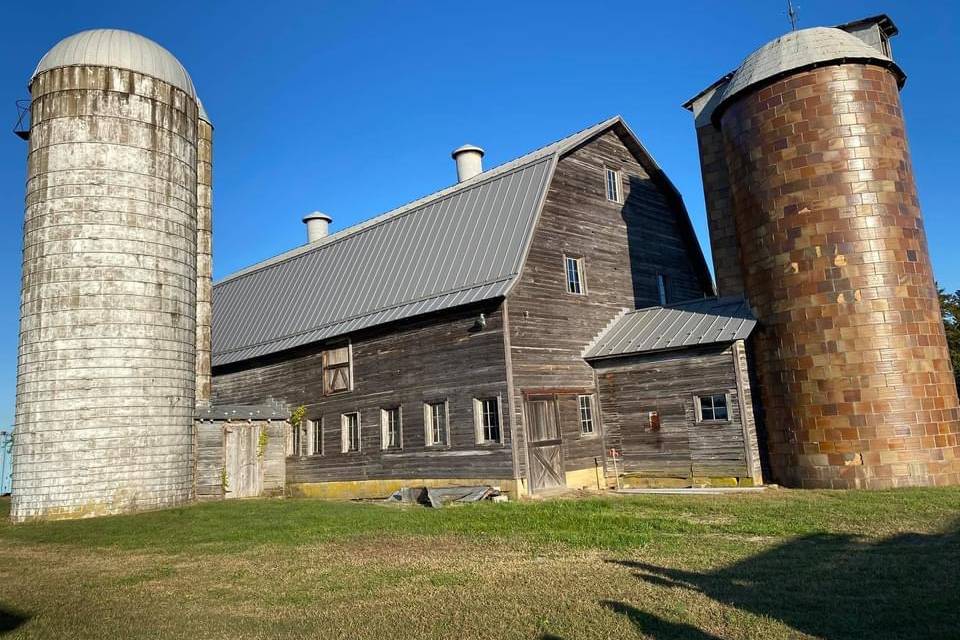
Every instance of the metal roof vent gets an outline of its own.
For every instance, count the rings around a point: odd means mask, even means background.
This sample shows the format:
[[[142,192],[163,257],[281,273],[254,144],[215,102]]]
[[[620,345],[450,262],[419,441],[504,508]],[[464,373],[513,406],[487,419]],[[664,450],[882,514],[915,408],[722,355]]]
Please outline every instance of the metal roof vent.
[[[458,182],[462,182],[474,177],[483,172],[482,163],[482,158],[484,154],[484,150],[479,147],[467,144],[460,147],[455,150],[451,154],[456,163],[458,178]]]
[[[329,225],[332,221],[331,217],[319,211],[315,211],[305,216],[303,220],[307,228],[307,237],[308,243],[312,243],[327,237],[329,232]]]

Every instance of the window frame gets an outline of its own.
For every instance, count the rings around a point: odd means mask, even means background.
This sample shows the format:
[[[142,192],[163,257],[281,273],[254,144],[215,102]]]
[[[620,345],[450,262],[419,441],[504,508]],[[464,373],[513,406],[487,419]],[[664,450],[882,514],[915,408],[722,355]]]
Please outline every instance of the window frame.
[[[504,440],[504,435],[502,405],[501,397],[498,395],[487,395],[473,398],[474,414],[475,442],[479,445],[496,445],[503,444]],[[486,431],[489,427],[483,422],[487,414],[484,410],[484,402],[496,402],[496,410],[495,414],[497,422],[496,426],[498,434],[497,439],[488,439],[486,436]]]
[[[341,453],[346,454],[362,452],[362,428],[361,415],[359,410],[355,411],[341,413]],[[348,421],[350,416],[356,416],[356,448],[351,448],[350,435],[350,431]]]
[[[291,425],[290,434],[291,432],[290,453],[287,455],[294,457],[303,457],[303,435],[302,431],[303,427],[302,423],[295,425]]]
[[[345,344],[326,346],[322,353],[322,365],[321,378],[323,395],[328,396],[344,394],[352,391],[354,387],[353,372],[353,364],[352,341]],[[346,369],[347,388],[340,390],[333,390],[328,384],[328,371],[333,368],[338,369]],[[328,365],[329,352],[345,348],[347,351],[347,360],[346,364]]]
[[[437,448],[450,447],[450,436],[449,403],[447,399],[441,400],[424,401],[423,405],[424,409],[424,428],[425,446]],[[443,428],[444,442],[437,442],[434,437],[434,420],[433,407],[442,405],[443,409],[443,419],[444,423]]]
[[[661,272],[658,272],[655,277],[658,299],[660,306],[666,306],[669,302],[669,283],[667,275]]]
[[[309,440],[309,451],[308,455],[315,456],[322,456],[324,452],[323,449],[323,417],[321,416],[319,420],[307,419],[308,427],[307,431]]]
[[[594,394],[577,394],[578,412],[579,434],[580,438],[593,438],[598,437],[596,404]],[[582,403],[585,398],[587,402],[587,407],[589,414],[590,431],[584,431],[584,424],[585,422],[583,412],[584,406]]]
[[[383,407],[380,410],[381,438],[381,450],[386,451],[399,451],[403,449],[403,426],[402,405],[391,405],[393,406]],[[389,422],[388,417],[391,411],[397,411],[397,417],[396,423],[397,431],[397,443],[394,447],[389,445]]]
[[[568,294],[582,296],[587,295],[587,285],[585,273],[585,259],[582,255],[578,256],[563,253],[563,269],[565,289]],[[578,281],[579,291],[573,291],[571,288],[570,274],[568,268],[570,261],[576,265],[576,273]]]
[[[719,390],[710,392],[701,392],[694,395],[695,414],[696,422],[706,424],[727,424],[733,422],[731,394],[728,390]],[[722,396],[724,403],[726,418],[714,418],[704,419],[702,400],[704,398],[711,398],[711,404],[710,411],[715,417],[716,413],[716,405],[712,399]]]
[[[623,204],[622,170],[608,166],[604,166],[604,189],[606,201],[617,204]],[[615,197],[611,198],[611,186],[613,186],[614,196]],[[611,174],[613,178],[611,181]]]

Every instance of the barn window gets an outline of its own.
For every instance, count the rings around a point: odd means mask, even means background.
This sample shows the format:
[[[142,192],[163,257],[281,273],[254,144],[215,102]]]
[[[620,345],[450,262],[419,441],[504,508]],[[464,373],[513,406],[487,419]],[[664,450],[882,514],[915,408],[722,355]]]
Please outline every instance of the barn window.
[[[425,423],[425,441],[427,446],[443,446],[448,444],[448,426],[447,403],[443,401],[427,403],[424,405]]]
[[[656,277],[659,305],[666,305],[668,302],[668,286],[667,277],[663,274],[658,273]]]
[[[323,355],[323,366],[324,394],[330,394],[341,393],[350,390],[352,377],[351,368],[351,345],[341,347],[325,351]]]
[[[307,420],[308,432],[311,438],[311,449],[310,451],[312,455],[322,455],[323,451],[322,444],[322,421],[312,420]]]
[[[391,407],[393,408],[381,409],[382,449],[398,449],[402,448],[402,424],[401,411],[400,407]]]
[[[476,438],[478,444],[489,443],[497,443],[501,442],[501,421],[499,399],[495,397],[489,398],[474,399],[474,409]]]
[[[618,203],[622,203],[621,179],[621,175],[620,171],[608,168],[605,171],[606,196],[608,201]]]
[[[578,395],[579,410],[580,430],[582,435],[589,435],[594,434],[593,404],[591,395]]]
[[[576,294],[582,294],[585,292],[584,271],[583,258],[565,257],[565,264],[567,291]]]
[[[360,421],[360,415],[357,411],[352,413],[342,414],[341,419],[341,433],[342,445],[341,449],[343,453],[360,451],[361,444]]]
[[[302,428],[300,424],[292,426],[292,442],[291,455],[298,456],[302,455]]]
[[[728,416],[727,395],[722,393],[720,394],[702,395],[697,397],[697,407],[698,421],[724,421],[728,420]]]
[[[660,431],[660,416],[658,411],[652,411],[648,413],[648,426],[651,431],[656,432]]]

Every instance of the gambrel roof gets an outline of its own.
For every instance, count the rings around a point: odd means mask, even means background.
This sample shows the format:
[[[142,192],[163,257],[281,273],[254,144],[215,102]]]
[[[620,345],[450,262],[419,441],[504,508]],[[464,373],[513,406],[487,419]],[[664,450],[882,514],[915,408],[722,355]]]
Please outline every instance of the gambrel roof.
[[[756,320],[749,307],[742,297],[696,299],[668,306],[657,306],[637,310],[624,314],[605,331],[584,354],[585,359],[594,359],[659,351],[746,339],[756,326]]]
[[[520,273],[558,158],[616,126],[652,175],[672,190],[679,202],[679,194],[618,115],[568,137],[409,204],[237,272],[214,284],[213,300],[213,366],[219,366],[269,354],[401,319],[467,304],[506,296]],[[701,253],[702,271],[709,283],[709,275]]]

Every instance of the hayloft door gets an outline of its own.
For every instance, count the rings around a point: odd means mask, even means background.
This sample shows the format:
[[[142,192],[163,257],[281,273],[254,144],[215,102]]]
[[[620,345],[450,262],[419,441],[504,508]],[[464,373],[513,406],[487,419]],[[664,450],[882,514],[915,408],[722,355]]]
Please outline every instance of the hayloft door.
[[[532,396],[527,398],[525,405],[526,422],[528,449],[530,490],[533,492],[565,485],[561,434],[556,398],[552,396]]]

